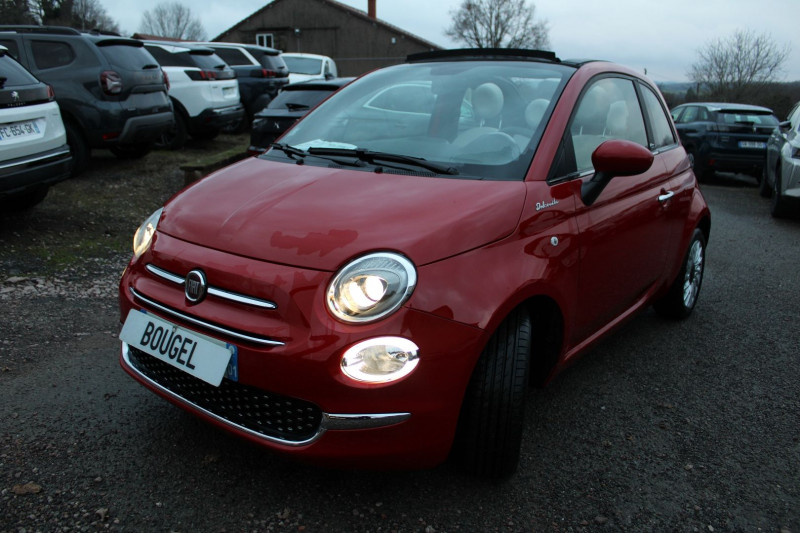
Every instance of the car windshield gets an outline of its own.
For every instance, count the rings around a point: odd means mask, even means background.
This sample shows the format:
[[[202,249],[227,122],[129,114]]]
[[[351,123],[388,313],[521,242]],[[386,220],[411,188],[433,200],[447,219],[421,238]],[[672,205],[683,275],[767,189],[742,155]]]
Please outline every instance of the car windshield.
[[[315,75],[321,73],[322,69],[322,62],[320,59],[303,57],[299,57],[285,56],[284,54],[283,58],[288,68],[289,72],[297,74]]]
[[[396,165],[399,158],[420,160],[430,169],[445,168],[447,174],[480,179],[523,180],[556,101],[574,68],[568,66],[528,61],[471,61],[467,62],[439,62],[401,65],[377,71],[353,82],[319,106],[282,139],[281,144],[296,150],[291,154],[272,150],[263,157],[300,157],[304,153],[334,155],[352,155],[375,165],[388,160],[380,156],[390,154]],[[307,157],[305,163],[316,164],[314,158]]]
[[[313,107],[321,101],[331,93],[333,89],[325,90],[316,89],[318,90],[285,90],[280,93],[266,106],[271,109],[297,109]]]

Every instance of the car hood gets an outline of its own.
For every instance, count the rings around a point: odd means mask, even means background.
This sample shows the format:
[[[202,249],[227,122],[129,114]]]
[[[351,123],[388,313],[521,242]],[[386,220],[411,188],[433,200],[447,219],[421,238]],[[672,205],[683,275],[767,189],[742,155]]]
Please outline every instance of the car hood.
[[[214,173],[175,196],[165,207],[158,231],[201,246],[262,260],[318,270],[334,271],[356,255],[378,250],[394,250],[403,253],[419,266],[472,249],[510,234],[517,225],[525,198],[525,182],[490,181],[402,175],[284,163],[251,158]]]

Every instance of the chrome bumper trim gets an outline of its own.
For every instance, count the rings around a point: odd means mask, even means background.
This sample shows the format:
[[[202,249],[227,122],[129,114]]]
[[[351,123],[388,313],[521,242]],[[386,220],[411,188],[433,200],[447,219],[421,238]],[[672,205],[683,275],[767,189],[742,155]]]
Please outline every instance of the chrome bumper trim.
[[[331,430],[346,430],[369,429],[398,424],[410,418],[411,413],[393,413],[371,414],[331,414],[323,413],[322,427]]]
[[[130,362],[128,343],[122,342],[121,354],[126,366],[138,376],[166,395],[226,425],[265,441],[276,443],[292,447],[299,447],[311,444],[317,440],[328,430],[346,430],[373,429],[398,424],[410,418],[411,413],[359,414],[334,414],[322,413],[322,421],[316,434],[310,438],[303,441],[290,441],[262,434],[223,418],[189,401],[157,383],[141,372]]]
[[[130,291],[134,298],[170,316],[181,319],[198,326],[225,335],[241,340],[257,344],[269,346],[283,346],[285,343],[273,340],[267,338],[244,334],[203,321],[163,305],[141,294],[132,287],[130,287]]]
[[[209,286],[207,290],[207,293],[216,297],[260,308],[273,310],[277,309],[277,305],[272,302]],[[156,266],[148,263],[145,268],[154,275],[178,285],[184,286],[185,282],[185,278]]]

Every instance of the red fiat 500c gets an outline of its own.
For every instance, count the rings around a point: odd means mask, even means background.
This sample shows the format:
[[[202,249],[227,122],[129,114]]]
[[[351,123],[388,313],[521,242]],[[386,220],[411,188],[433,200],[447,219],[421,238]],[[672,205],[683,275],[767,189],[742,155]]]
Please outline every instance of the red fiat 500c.
[[[451,456],[470,471],[489,477],[513,473],[519,457],[526,392],[530,384],[545,383],[572,359],[650,303],[663,315],[680,319],[693,312],[701,285],[710,223],[709,212],[658,89],[635,71],[605,62],[565,63],[550,53],[513,50],[458,50],[411,56],[406,63],[373,72],[349,84],[310,113],[261,156],[232,165],[183,190],[144,222],[134,237],[134,255],[120,282],[122,366],[131,376],[166,399],[223,428],[279,452],[328,465],[379,468],[430,467]]]

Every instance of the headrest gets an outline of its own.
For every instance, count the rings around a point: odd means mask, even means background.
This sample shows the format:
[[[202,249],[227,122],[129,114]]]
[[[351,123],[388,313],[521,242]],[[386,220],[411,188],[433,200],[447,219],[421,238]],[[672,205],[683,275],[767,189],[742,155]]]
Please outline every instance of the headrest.
[[[491,119],[499,115],[503,107],[504,101],[502,90],[495,84],[489,82],[478,86],[474,91],[472,98],[473,109],[476,116],[483,120]]]
[[[525,120],[530,129],[536,129],[541,121],[546,109],[549,104],[548,100],[539,98],[534,100],[528,104],[525,110]]]

